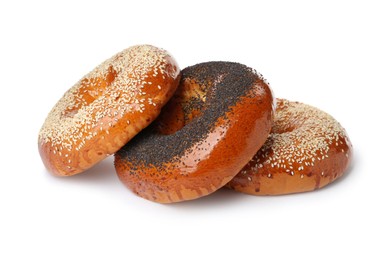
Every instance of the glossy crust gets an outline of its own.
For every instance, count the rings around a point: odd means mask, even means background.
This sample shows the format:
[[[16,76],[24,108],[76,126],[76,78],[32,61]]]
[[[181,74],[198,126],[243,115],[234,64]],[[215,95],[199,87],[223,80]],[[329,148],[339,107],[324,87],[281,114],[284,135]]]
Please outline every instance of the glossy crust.
[[[233,180],[229,182],[226,186],[240,192],[256,195],[276,195],[311,191],[322,187],[332,182],[343,175],[351,162],[352,146],[345,130],[333,117],[318,109],[301,103],[278,99],[274,122],[271,133],[264,145],[252,159]]]
[[[52,174],[62,176],[70,176],[84,171],[109,155],[114,153],[118,150],[140,131],[152,122],[158,115],[162,107],[170,98],[176,89],[179,82],[179,67],[173,58],[164,50],[148,45],[140,45],[128,48],[117,54],[97,67],[83,78],[64,94],[49,114],[39,133],[38,146],[43,163]]]
[[[149,127],[130,142],[115,155],[115,166],[119,177],[124,184],[138,195],[146,199],[162,203],[168,203],[194,199],[210,194],[224,185],[234,177],[237,173],[253,156],[265,141],[270,131],[273,113],[273,98],[270,88],[260,75],[256,74],[253,70],[241,64],[225,62],[207,62],[183,69],[181,82],[174,96],[166,106],[157,120]]]

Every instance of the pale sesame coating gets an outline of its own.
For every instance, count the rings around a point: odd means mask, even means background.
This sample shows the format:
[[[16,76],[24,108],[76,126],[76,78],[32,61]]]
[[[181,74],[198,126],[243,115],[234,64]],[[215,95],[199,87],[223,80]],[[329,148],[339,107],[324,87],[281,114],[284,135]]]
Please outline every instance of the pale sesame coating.
[[[169,54],[164,50],[148,45],[138,45],[126,49],[107,60],[90,72],[71,88],[64,95],[50,112],[39,133],[39,143],[50,143],[53,148],[53,153],[57,152],[61,153],[63,149],[70,150],[74,149],[79,150],[85,143],[85,141],[90,139],[103,132],[109,135],[111,126],[127,113],[143,113],[145,109],[144,102],[150,104],[154,105],[154,100],[150,98],[147,100],[142,96],[145,96],[144,87],[151,84],[147,77],[160,77],[171,76],[164,69],[169,58]],[[160,90],[161,86],[155,88]]]
[[[293,176],[307,167],[313,166],[318,162],[327,158],[330,147],[333,144],[338,145],[349,140],[343,127],[332,117],[328,114],[314,107],[301,103],[278,99],[276,111],[272,130],[267,140],[257,154],[252,158],[251,162],[252,168],[248,169],[244,168],[241,174],[246,174],[247,171],[254,172],[266,166],[279,169],[284,172]],[[271,178],[273,174],[266,175]],[[300,175],[301,179],[305,176]]]

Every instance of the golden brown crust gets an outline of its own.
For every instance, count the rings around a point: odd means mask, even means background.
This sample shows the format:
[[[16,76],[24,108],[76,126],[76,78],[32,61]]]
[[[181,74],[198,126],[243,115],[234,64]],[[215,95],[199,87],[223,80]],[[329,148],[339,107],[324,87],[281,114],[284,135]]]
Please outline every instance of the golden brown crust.
[[[337,121],[329,115],[318,109],[301,103],[278,99],[275,118],[270,135],[264,145],[252,159],[233,180],[229,182],[226,186],[240,192],[256,195],[274,195],[303,192],[318,189],[332,182],[343,175],[351,162],[352,146],[345,131]]]
[[[97,67],[83,78],[64,95],[51,111],[40,131],[38,143],[40,155],[45,166],[52,174],[62,176],[70,176],[84,171],[109,155],[114,153],[118,150],[140,131],[152,122],[159,114],[161,109],[173,94],[179,82],[179,67],[173,58],[165,51],[149,45],[140,45],[131,47],[117,54]]]
[[[164,161],[159,165],[151,165],[145,162],[136,162],[127,154],[126,149],[133,153],[139,148],[131,142],[115,156],[115,166],[119,177],[125,185],[138,195],[150,200],[162,203],[168,203],[194,199],[210,194],[224,185],[245,165],[265,141],[271,128],[273,108],[273,97],[269,86],[258,76],[256,81],[251,85],[250,89],[234,106],[230,107],[228,111],[218,118],[206,135],[200,140],[195,141],[182,153],[168,161]],[[214,81],[209,81],[209,86],[201,86],[195,81],[187,77],[184,69],[181,83],[177,91],[153,126],[160,134],[173,135],[179,131],[187,131],[186,127],[193,123],[195,118],[204,116],[204,112],[193,107],[190,112],[183,108],[188,100],[195,98],[206,99],[206,95],[200,88],[210,88],[213,92]],[[171,144],[174,146],[181,142],[189,142],[190,138],[175,141]],[[210,66],[218,66],[216,63]]]

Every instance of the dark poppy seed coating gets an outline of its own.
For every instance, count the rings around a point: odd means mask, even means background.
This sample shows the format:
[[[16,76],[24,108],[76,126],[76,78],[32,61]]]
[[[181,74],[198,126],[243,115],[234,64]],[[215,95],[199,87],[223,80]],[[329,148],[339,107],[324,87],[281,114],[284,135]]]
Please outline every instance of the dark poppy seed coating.
[[[178,159],[196,143],[200,142],[214,128],[218,118],[222,117],[232,109],[229,109],[233,106],[253,88],[253,84],[263,78],[252,69],[242,64],[230,62],[207,62],[188,67],[182,71],[181,84],[185,81],[189,80],[198,85],[205,95],[205,99],[193,97],[190,101],[183,105],[183,112],[188,122],[188,114],[195,109],[200,111],[200,114],[182,128],[174,133],[166,135],[161,134],[158,130],[159,118],[150,126],[141,132],[121,149],[116,155],[121,160],[130,162],[134,165],[152,165],[159,168],[165,163]],[[172,112],[163,109],[162,114]]]

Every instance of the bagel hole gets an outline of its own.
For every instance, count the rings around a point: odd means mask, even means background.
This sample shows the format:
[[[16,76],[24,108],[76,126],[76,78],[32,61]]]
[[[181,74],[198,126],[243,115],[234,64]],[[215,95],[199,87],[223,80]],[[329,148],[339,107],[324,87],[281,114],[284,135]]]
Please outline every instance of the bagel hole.
[[[65,118],[70,118],[72,117],[78,112],[79,108],[80,107],[75,107],[77,108],[69,108],[64,111],[63,110],[62,117]]]
[[[280,134],[292,132],[297,128],[294,126],[279,126],[277,127],[274,125],[271,132],[276,134]]]
[[[98,77],[90,78],[85,78],[81,81],[79,86],[73,94],[74,101],[75,105],[67,108],[63,113],[63,117],[72,117],[77,113],[80,108],[84,106],[88,106],[97,99],[104,94],[104,92],[108,86],[110,86],[117,76],[117,72],[116,72],[111,65],[108,69],[104,79]],[[120,94],[116,99],[117,101],[120,97]]]
[[[160,133],[164,135],[169,135],[174,133],[178,131],[191,122],[195,119],[201,116],[205,108],[206,100],[206,95],[207,93],[205,87],[197,84],[194,82],[189,80],[181,83],[183,84],[179,87],[174,96],[162,110],[161,114],[155,122],[157,128]]]

